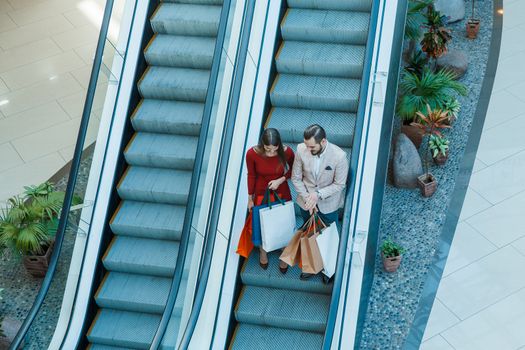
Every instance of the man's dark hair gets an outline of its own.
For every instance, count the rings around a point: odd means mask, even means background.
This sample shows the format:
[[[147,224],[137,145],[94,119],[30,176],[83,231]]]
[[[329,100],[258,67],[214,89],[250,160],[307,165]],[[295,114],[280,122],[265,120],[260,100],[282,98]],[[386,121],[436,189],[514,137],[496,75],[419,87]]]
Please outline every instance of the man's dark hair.
[[[317,124],[314,124],[307,127],[304,132],[304,139],[307,140],[311,139],[313,137],[315,141],[315,142],[319,144],[322,140],[326,138],[326,134],[325,130],[321,126]]]

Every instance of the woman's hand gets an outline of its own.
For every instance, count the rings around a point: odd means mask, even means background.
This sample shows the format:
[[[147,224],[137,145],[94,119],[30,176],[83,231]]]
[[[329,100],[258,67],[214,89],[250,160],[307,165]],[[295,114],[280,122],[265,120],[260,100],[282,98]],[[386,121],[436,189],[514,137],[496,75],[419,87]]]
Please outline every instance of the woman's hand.
[[[252,197],[250,194],[248,201],[248,210],[251,210],[253,208],[254,204],[254,202]]]
[[[274,180],[270,181],[268,184],[268,188],[271,190],[276,191],[282,183],[286,180],[285,177],[281,177],[281,178]]]

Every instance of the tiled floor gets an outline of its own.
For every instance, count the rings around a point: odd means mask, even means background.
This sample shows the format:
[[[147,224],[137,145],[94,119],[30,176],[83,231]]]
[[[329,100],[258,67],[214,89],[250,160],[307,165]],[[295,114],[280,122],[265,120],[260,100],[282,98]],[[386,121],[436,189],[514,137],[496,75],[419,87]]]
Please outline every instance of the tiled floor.
[[[103,13],[105,0],[0,0],[0,187],[0,205],[9,197],[22,191],[24,186],[41,182],[47,179],[71,159],[77,134],[98,34],[99,24]]]
[[[525,0],[504,0],[504,19],[502,44],[494,88],[471,180],[447,263],[424,337],[421,349],[430,350],[465,349],[486,350],[512,350],[525,348],[525,276],[522,269],[525,264],[525,221],[521,221],[525,213],[525,137],[525,70],[522,65],[525,60],[525,46],[522,41],[525,34]]]

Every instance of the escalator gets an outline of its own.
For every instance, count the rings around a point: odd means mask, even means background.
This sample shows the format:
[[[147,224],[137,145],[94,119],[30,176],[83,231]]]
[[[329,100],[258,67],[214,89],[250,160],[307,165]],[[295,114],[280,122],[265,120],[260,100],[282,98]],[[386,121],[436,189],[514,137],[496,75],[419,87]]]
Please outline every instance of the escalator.
[[[188,197],[199,139],[218,30],[221,19],[222,0],[172,0],[161,2],[149,20],[154,35],[143,51],[146,68],[137,83],[140,101],[131,116],[132,135],[123,152],[126,169],[116,185],[119,205],[111,217],[105,236],[112,235],[111,240],[101,260],[104,276],[94,295],[96,313],[87,332],[85,341],[91,350],[119,348],[148,349],[159,325],[171,288],[187,210],[194,210],[188,205]],[[170,337],[177,338],[177,325],[172,324]],[[174,319],[181,313],[182,305],[176,305]]]
[[[268,92],[270,104],[265,126],[276,128],[281,132],[283,142],[295,149],[298,143],[303,142],[303,130],[309,125],[316,123],[325,128],[329,141],[346,150],[349,160],[352,155],[352,148],[361,88],[372,1],[368,0],[341,1],[337,0],[287,0],[287,8],[280,25],[281,38],[277,38],[279,45],[274,59],[275,77]],[[252,254],[243,264],[240,273],[241,287],[239,296],[234,308],[234,329],[229,349],[318,349],[322,347],[331,302],[332,284],[324,285],[319,275],[302,282],[299,278],[300,271],[296,266],[283,275],[278,270],[278,253],[269,253],[269,268],[263,271],[259,266],[257,253]]]

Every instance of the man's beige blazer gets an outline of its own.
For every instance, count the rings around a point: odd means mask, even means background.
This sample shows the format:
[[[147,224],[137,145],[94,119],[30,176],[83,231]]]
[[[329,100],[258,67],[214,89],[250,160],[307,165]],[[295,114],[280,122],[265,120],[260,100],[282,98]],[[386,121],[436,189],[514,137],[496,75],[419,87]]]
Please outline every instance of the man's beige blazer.
[[[343,205],[344,197],[344,193],[349,167],[346,153],[340,148],[334,144],[328,143],[321,161],[317,178],[314,174],[315,158],[307,148],[305,144],[302,143],[298,145],[294,161],[291,180],[297,192],[297,202],[301,208],[305,209],[305,199],[309,193],[319,191],[321,198],[318,202],[318,208],[323,213],[329,213],[335,211]]]

